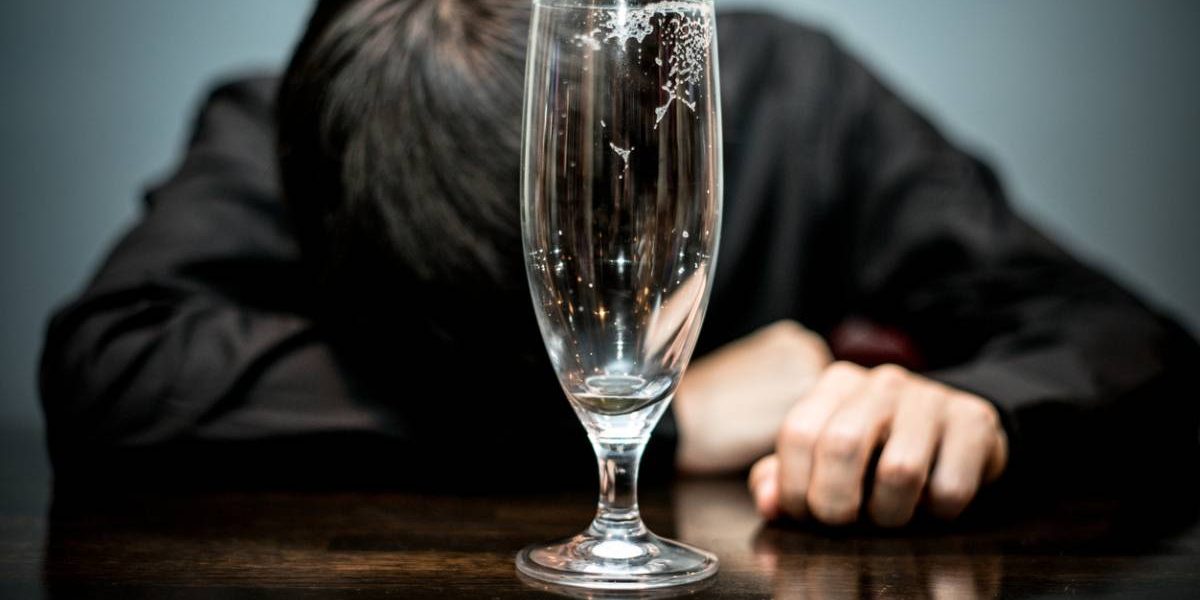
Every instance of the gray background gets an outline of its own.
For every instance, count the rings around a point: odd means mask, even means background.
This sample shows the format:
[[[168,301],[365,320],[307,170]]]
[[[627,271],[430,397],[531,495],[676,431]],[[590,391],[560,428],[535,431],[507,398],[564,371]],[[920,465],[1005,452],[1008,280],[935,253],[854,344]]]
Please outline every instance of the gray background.
[[[1083,256],[1112,270],[1120,278],[1200,331],[1200,269],[1196,268],[1193,234],[1200,222],[1196,190],[1200,189],[1200,35],[1200,3],[1188,1],[1010,0],[1005,2],[818,0],[718,1],[718,6],[764,5],[820,24],[833,32],[960,142],[986,158],[999,170],[1015,202],[1031,218]],[[275,0],[5,0],[0,5],[0,385],[0,425],[30,428],[38,425],[34,373],[48,311],[82,285],[117,235],[137,217],[142,189],[176,163],[192,113],[213,78],[245,68],[280,68],[308,13],[308,2]]]

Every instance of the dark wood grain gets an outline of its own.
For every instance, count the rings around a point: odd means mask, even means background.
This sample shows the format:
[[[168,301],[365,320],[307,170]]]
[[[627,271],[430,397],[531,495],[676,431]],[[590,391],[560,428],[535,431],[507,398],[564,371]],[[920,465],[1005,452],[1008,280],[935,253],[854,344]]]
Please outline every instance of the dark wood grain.
[[[46,498],[36,481],[6,481],[6,499],[0,520],[0,596],[20,598],[292,598],[453,597],[476,598],[607,596],[549,589],[520,580],[513,566],[514,553],[525,544],[573,534],[589,520],[593,498],[587,493],[470,495],[391,492],[206,492],[59,497],[52,513],[20,498]],[[670,489],[651,490],[642,497],[647,519],[655,530],[715,551],[722,561],[720,574],[711,582],[678,592],[693,597],[744,598],[938,597],[951,598],[1099,595],[1115,597],[1200,597],[1200,532],[1186,502],[1167,503],[1185,510],[1144,511],[1105,500],[1059,502],[1036,510],[993,510],[948,527],[929,523],[894,533],[863,527],[836,531],[808,526],[763,526],[739,480],[680,481]]]

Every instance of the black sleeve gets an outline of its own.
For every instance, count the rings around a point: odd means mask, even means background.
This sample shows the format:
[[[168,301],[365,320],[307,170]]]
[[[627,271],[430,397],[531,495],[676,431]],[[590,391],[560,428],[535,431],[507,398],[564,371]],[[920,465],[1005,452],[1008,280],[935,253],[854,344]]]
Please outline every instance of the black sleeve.
[[[180,443],[247,441],[329,432],[401,433],[352,393],[332,352],[321,340],[305,310],[308,295],[276,182],[271,117],[274,81],[262,78],[222,86],[209,97],[197,121],[183,162],[171,178],[148,193],[145,217],[118,243],[84,293],[57,312],[49,325],[41,368],[41,390],[52,454],[59,474],[113,449],[161,448]]]
[[[1013,211],[990,169],[951,144],[924,119],[845,53],[834,50],[831,55],[831,122],[839,128],[837,157],[843,169],[836,226],[844,232],[845,288],[852,310],[909,333],[924,354],[931,377],[988,399],[1000,409],[1011,439],[1013,473],[1037,471],[1052,478],[1096,470],[1171,468],[1178,452],[1195,453],[1199,405],[1193,388],[1183,386],[1183,377],[1200,366],[1196,342],[1170,320],[1163,318],[1105,276],[1063,251]]]

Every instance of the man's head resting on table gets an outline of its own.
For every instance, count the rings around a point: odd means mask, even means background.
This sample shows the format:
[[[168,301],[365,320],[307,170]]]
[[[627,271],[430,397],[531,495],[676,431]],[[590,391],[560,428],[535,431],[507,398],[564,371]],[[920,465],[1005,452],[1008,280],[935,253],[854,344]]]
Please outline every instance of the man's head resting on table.
[[[522,282],[517,193],[525,43],[530,13],[528,0],[448,1],[408,0],[321,0],[282,80],[277,113],[282,184],[305,255],[314,262],[327,288],[387,294],[387,281],[419,283],[422,290],[476,285],[482,289]]]
[[[390,267],[427,282],[461,281],[480,276],[496,282],[512,270],[510,249],[520,244],[516,197],[521,130],[522,77],[529,16],[528,1],[321,0],[283,80],[277,112],[283,187],[304,247],[327,270]]]

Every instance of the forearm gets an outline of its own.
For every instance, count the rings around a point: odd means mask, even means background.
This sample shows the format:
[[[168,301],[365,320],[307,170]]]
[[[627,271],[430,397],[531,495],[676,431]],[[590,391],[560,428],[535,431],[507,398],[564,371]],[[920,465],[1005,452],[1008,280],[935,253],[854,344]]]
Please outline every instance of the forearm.
[[[87,296],[61,312],[50,325],[41,371],[42,395],[49,427],[56,440],[78,445],[149,445],[195,435],[203,423],[211,423],[230,408],[231,398],[246,396],[246,391],[255,389],[262,374],[272,372],[271,361],[302,339],[308,326],[304,320],[291,315],[267,313],[184,297],[176,293],[147,288]]]

